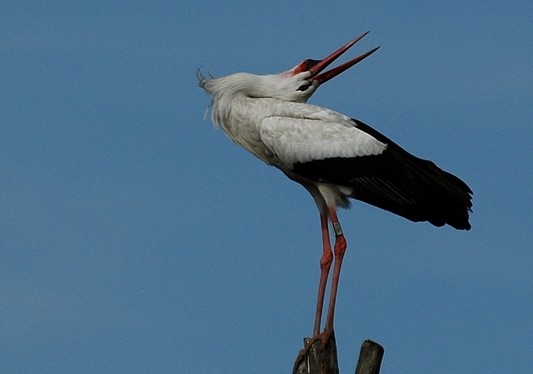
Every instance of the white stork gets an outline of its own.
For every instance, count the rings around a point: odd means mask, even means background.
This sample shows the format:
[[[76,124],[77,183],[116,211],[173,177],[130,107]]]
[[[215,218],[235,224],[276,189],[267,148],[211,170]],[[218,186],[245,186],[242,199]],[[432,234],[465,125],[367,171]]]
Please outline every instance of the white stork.
[[[336,212],[336,206],[349,207],[349,198],[357,199],[414,221],[427,221],[436,226],[450,225],[456,229],[470,230],[469,215],[472,205],[470,188],[460,179],[438,167],[432,162],[415,157],[383,135],[362,122],[329,109],[306,103],[319,86],[375,52],[379,46],[331,70],[320,74],[325,68],[367,34],[367,32],[349,42],[322,60],[305,60],[288,71],[277,74],[265,75],[238,73],[218,78],[198,74],[200,86],[212,97],[212,120],[235,142],[269,165],[275,166],[290,178],[304,186],[312,194],[320,213],[323,247],[323,252],[320,262],[321,271],[312,342],[320,338],[324,347],[333,332],[334,309],[342,261],[347,245]],[[325,290],[329,272],[333,259],[334,265],[329,303],[324,330],[320,333]],[[328,225],[328,219],[334,231],[335,241],[332,253]]]

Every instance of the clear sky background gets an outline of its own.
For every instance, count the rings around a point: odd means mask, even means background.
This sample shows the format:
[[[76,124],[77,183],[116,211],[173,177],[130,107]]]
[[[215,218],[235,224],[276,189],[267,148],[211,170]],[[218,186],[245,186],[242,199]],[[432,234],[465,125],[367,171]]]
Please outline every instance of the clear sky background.
[[[198,87],[195,73],[200,66],[215,76],[241,71],[268,73],[287,70],[305,58],[320,58],[360,33],[371,29],[371,33],[347,54],[346,59],[381,44],[379,52],[320,89],[310,101],[365,121],[418,156],[429,159],[464,179],[474,191],[473,230],[464,232],[409,221],[360,203],[339,214],[348,242],[337,308],[336,330],[341,372],[353,373],[361,342],[369,337],[386,347],[381,373],[530,373],[533,363],[533,173],[531,149],[533,138],[533,3],[529,1],[334,1],[209,2],[197,1],[1,1],[0,14],[0,373],[289,373],[302,341],[312,330],[321,245],[318,214],[308,192],[230,142],[203,117],[211,99]]]

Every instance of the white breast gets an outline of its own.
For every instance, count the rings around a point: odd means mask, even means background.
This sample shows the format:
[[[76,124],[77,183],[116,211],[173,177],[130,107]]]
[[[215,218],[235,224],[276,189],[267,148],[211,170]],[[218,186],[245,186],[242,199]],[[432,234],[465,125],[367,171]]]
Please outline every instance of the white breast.
[[[310,104],[289,102],[270,98],[253,98],[237,94],[235,95],[221,95],[214,100],[212,111],[213,121],[218,124],[233,141],[267,163],[279,166],[285,169],[291,169],[293,164],[297,162],[306,162],[335,157],[354,157],[381,154],[387,146],[356,127],[354,121],[348,117],[331,110]]]

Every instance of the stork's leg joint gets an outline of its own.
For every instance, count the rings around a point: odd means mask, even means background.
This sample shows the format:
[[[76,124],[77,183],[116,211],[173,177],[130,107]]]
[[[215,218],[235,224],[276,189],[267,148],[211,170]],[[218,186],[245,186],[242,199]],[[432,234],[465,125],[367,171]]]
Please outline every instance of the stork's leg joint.
[[[328,272],[332,263],[333,259],[333,256],[331,250],[329,251],[325,251],[322,256],[320,262],[320,268],[325,271]]]

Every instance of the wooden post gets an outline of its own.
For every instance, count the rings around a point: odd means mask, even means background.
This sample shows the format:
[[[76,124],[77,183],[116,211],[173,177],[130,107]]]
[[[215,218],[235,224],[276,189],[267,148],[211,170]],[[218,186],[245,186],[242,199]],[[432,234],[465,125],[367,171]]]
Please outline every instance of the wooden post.
[[[303,359],[293,371],[293,374],[339,374],[336,343],[334,333],[324,348],[320,340],[315,341],[306,353]],[[382,359],[384,352],[383,347],[376,343],[370,340],[365,340],[362,344],[355,374],[379,374]],[[310,339],[305,337],[304,342],[304,347],[306,347]]]
[[[326,345],[326,347],[322,347],[322,342],[319,340],[315,341],[311,347],[307,352],[297,369],[293,371],[293,374],[339,374],[336,345],[334,333],[332,333],[330,339]],[[307,347],[307,345],[310,340],[309,338],[304,338],[304,347]]]
[[[362,344],[358,361],[355,372],[355,374],[379,374],[382,359],[384,352],[384,348],[380,345],[370,340],[365,340]]]

